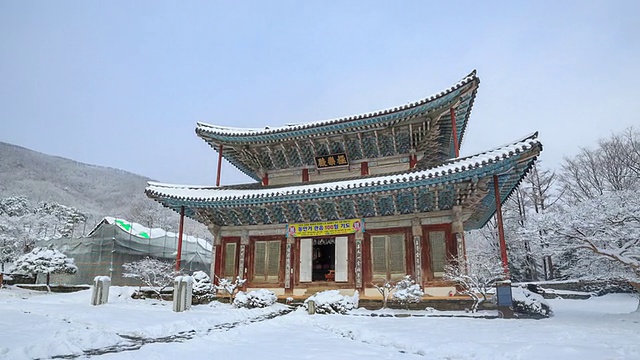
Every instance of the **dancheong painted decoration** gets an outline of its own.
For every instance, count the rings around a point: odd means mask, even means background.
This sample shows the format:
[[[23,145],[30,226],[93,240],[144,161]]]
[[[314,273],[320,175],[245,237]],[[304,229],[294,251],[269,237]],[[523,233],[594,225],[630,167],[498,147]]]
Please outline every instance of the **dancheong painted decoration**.
[[[217,278],[246,278],[245,290],[268,288],[283,297],[305,297],[323,289],[338,289],[344,293],[359,291],[361,298],[380,296],[373,285],[411,275],[430,297],[447,296],[457,289],[442,278],[446,264],[464,258],[464,231],[482,227],[494,214],[500,215],[499,207],[516,188],[531,168],[542,150],[537,132],[474,155],[458,156],[480,84],[475,70],[452,86],[431,96],[400,106],[354,116],[282,126],[247,129],[197,123],[195,133],[218,153],[217,182],[212,186],[189,186],[149,183],[145,194],[163,205],[206,225],[214,236],[211,272]],[[255,181],[240,185],[221,186],[220,163],[224,158]],[[492,137],[501,138],[497,130]]]

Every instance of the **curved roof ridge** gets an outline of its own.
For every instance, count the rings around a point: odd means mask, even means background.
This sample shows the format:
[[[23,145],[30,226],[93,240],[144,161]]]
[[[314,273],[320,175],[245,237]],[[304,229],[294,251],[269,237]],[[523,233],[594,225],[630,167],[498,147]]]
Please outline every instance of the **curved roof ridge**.
[[[282,126],[273,127],[267,126],[263,128],[246,128],[230,127],[200,122],[196,122],[196,132],[202,131],[207,133],[222,134],[237,136],[271,134],[275,133],[312,128],[368,118],[387,114],[412,108],[435,100],[446,95],[471,82],[479,79],[476,74],[476,69],[450,87],[437,93],[417,101],[407,103],[403,105],[365,113],[324,120],[295,124],[286,124]]]

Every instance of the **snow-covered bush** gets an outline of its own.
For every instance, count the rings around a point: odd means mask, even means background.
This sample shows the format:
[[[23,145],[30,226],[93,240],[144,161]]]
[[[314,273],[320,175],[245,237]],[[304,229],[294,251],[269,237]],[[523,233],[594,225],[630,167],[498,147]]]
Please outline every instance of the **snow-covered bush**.
[[[359,297],[359,293],[356,291],[353,296],[342,295],[338,290],[327,290],[315,294],[305,300],[304,306],[308,311],[308,302],[314,300],[315,304],[316,313],[323,314],[344,314],[353,309],[358,307]]]
[[[129,278],[134,278],[139,280],[141,285],[139,286],[145,285],[153,290],[159,298],[162,299],[162,291],[173,282],[175,271],[172,263],[162,261],[148,257],[141,260],[124,264],[122,265],[125,271],[122,277]]]
[[[523,287],[513,287],[512,290],[513,308],[516,313],[524,314],[536,317],[549,317],[551,314],[551,309],[547,301],[540,295],[530,291]]]
[[[236,277],[233,281],[228,279],[222,278],[218,278],[218,283],[215,287],[217,291],[224,291],[228,295],[230,304],[233,303],[233,300],[236,293],[243,286],[247,279],[241,279],[240,277]]]
[[[406,305],[410,303],[415,303],[420,302],[424,294],[421,288],[410,275],[406,275],[403,279],[396,283],[395,291],[393,293],[393,299],[401,304]]]
[[[49,286],[50,274],[64,273],[73,274],[78,271],[73,258],[69,258],[61,252],[55,249],[49,248],[36,247],[30,252],[19,257],[15,262],[13,268],[9,271],[21,274],[33,275],[42,274],[46,274],[47,278],[46,283],[48,289]]]
[[[214,288],[210,277],[203,271],[196,271],[191,275],[194,280],[193,287],[193,296],[201,302],[208,301],[212,300],[214,295]]]
[[[233,303],[235,307],[240,308],[262,308],[267,307],[273,305],[277,301],[277,297],[274,292],[266,289],[261,289],[253,291],[246,293],[241,291],[237,293],[234,299]]]

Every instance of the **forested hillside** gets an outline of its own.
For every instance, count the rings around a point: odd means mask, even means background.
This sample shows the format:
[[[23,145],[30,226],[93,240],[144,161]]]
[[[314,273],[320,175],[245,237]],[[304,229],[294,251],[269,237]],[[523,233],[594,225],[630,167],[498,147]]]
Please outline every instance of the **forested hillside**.
[[[149,178],[116,169],[85,164],[59,157],[47,155],[14,145],[0,142],[0,199],[12,196],[24,196],[33,204],[44,201],[57,203],[76,208],[85,213],[95,215],[125,216],[131,205],[146,198],[143,191]]]
[[[121,170],[85,164],[64,158],[47,155],[14,145],[0,142],[0,245],[17,243],[18,251],[26,249],[36,240],[64,236],[81,236],[85,234],[106,215],[121,218],[150,227],[159,227],[168,230],[177,230],[179,218],[177,214],[148,199],[144,193],[148,178]],[[185,232],[192,235],[211,240],[211,236],[203,226],[187,218]]]

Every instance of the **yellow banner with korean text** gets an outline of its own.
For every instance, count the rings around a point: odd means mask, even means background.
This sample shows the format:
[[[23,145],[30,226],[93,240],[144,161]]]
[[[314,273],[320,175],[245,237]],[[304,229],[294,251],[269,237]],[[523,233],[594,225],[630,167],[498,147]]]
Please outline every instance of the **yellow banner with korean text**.
[[[341,220],[322,222],[307,223],[289,224],[287,228],[287,237],[309,237],[326,236],[348,234],[359,232],[364,232],[364,220],[360,219],[349,219],[347,220]]]

